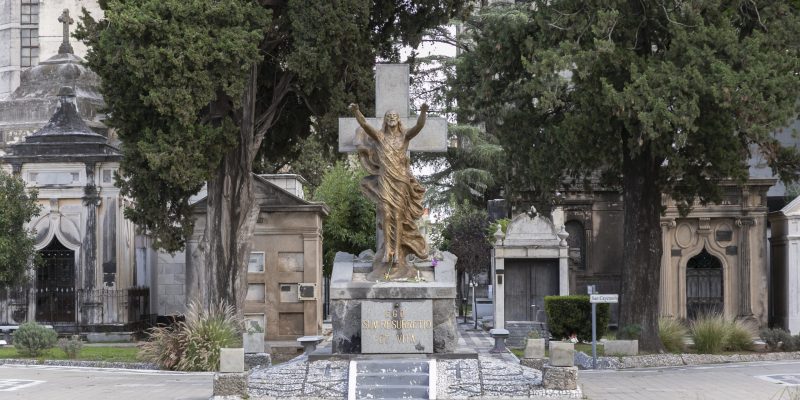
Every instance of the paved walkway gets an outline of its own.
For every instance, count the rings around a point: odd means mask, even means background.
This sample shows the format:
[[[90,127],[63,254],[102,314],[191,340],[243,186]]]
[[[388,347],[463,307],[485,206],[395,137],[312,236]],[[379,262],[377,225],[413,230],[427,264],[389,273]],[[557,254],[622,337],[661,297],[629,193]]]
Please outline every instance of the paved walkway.
[[[462,323],[457,320],[457,324],[459,336],[458,347],[463,348],[472,349],[476,351],[481,355],[485,355],[511,362],[519,363],[519,360],[509,351],[499,354],[490,352],[494,347],[494,340],[488,332],[481,329],[474,330],[474,322]]]
[[[586,397],[591,400],[726,400],[793,400],[800,399],[800,361],[775,361],[680,367],[609,371],[579,371],[579,382]]]

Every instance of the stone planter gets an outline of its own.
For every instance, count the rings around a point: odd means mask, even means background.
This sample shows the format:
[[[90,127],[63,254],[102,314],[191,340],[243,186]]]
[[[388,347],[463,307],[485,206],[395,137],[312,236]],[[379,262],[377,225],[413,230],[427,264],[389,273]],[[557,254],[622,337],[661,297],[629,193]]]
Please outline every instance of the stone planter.
[[[264,353],[265,348],[264,341],[264,332],[245,332],[243,335],[243,345],[245,353]]]
[[[537,339],[532,339],[528,338],[526,344],[524,352],[524,358],[529,359],[540,359],[545,358],[545,339],[541,338]]]
[[[638,355],[638,340],[607,340],[604,344],[604,351],[606,356],[629,356]]]
[[[549,346],[550,354],[549,352],[550,365],[556,367],[570,367],[574,366],[574,358],[575,352],[574,347],[574,343],[570,342],[564,342],[550,341]]]

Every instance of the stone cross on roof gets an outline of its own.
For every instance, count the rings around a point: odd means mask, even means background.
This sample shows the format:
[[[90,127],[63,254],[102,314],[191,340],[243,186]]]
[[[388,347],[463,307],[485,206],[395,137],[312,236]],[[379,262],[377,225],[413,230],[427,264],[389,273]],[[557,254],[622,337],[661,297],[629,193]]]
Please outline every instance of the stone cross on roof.
[[[74,52],[72,47],[69,41],[69,25],[74,23],[74,20],[70,17],[68,9],[64,9],[62,13],[58,18],[58,21],[62,23],[63,27],[63,40],[59,48],[58,54],[67,54],[65,53],[73,54]]]
[[[409,117],[409,64],[377,64],[376,69],[376,84],[375,111],[377,115],[375,118],[367,118],[367,122],[378,129],[383,125],[383,114],[392,109],[397,112],[404,127],[409,128],[416,124],[416,118]],[[447,122],[445,118],[428,117],[423,129],[409,144],[409,151],[436,152],[445,152],[447,148]],[[359,126],[355,118],[339,118],[339,152],[356,152],[356,132]]]

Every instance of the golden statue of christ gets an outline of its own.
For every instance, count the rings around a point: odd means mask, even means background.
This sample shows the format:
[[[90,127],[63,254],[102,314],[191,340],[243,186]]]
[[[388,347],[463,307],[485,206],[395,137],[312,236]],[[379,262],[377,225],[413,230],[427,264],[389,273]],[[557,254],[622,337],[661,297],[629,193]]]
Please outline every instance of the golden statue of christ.
[[[372,272],[368,275],[369,280],[415,278],[418,272],[406,259],[410,253],[424,260],[428,255],[425,239],[419,231],[416,222],[423,214],[422,200],[425,190],[411,173],[408,152],[409,143],[422,129],[425,123],[428,105],[423,103],[416,125],[407,130],[403,126],[398,113],[393,111],[387,111],[384,117],[382,129],[377,130],[368,123],[356,104],[348,106],[361,128],[358,133],[359,139],[357,149],[362,164],[370,174],[361,181],[361,189],[377,206],[378,229],[383,232],[383,242],[377,249]]]

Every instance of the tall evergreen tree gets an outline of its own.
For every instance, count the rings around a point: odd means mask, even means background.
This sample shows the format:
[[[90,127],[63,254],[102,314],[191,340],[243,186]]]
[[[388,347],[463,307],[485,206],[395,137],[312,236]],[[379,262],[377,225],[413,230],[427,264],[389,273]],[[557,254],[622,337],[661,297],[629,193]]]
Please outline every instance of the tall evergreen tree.
[[[20,284],[26,282],[28,277],[27,273],[30,262],[36,258],[33,234],[30,230],[25,229],[25,225],[35,217],[39,215],[40,207],[37,202],[37,193],[35,189],[30,190],[26,189],[24,181],[7,173],[0,168],[0,288]]]
[[[743,180],[748,177],[747,160],[752,150],[760,152],[783,181],[795,180],[800,169],[800,156],[795,149],[782,148],[771,133],[785,126],[798,112],[800,85],[800,12],[798,2],[733,0],[685,1],[651,0],[539,0],[487,8],[474,20],[474,50],[462,54],[455,86],[461,110],[469,120],[485,122],[488,130],[498,135],[507,153],[516,188],[546,193],[556,190],[566,175],[581,176],[597,173],[622,189],[625,208],[620,324],[643,326],[640,348],[652,351],[661,349],[657,326],[659,277],[662,249],[660,221],[663,193],[681,202],[684,213],[696,198],[703,203],[720,199],[719,179]]]
[[[413,2],[394,0],[299,1],[295,0],[101,0],[105,19],[97,21],[85,12],[78,34],[90,47],[87,64],[103,78],[102,88],[110,115],[109,124],[119,132],[124,154],[118,182],[124,194],[135,201],[125,215],[149,233],[156,246],[171,251],[182,249],[194,223],[188,199],[207,183],[205,235],[199,245],[197,281],[192,284],[206,292],[203,300],[209,303],[225,300],[242,310],[246,289],[245,271],[259,207],[255,207],[251,173],[255,165],[281,165],[299,151],[295,144],[315,130],[327,145],[335,143],[335,123],[350,102],[372,104],[373,65],[377,57],[396,59],[398,45],[417,43],[424,29],[444,23],[461,10],[464,0],[425,0]]]

